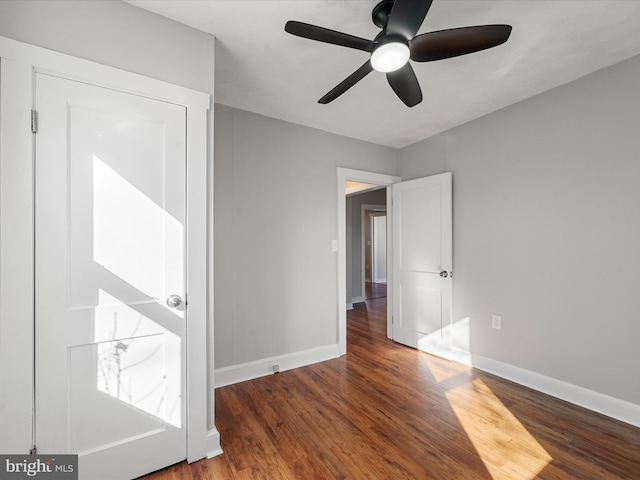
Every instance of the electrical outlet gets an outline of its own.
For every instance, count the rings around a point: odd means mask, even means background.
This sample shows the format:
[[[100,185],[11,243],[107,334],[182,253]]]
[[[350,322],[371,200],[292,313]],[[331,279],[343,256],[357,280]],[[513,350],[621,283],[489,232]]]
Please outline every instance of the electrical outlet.
[[[500,315],[492,315],[492,328],[500,330],[501,328],[501,323],[502,319]]]

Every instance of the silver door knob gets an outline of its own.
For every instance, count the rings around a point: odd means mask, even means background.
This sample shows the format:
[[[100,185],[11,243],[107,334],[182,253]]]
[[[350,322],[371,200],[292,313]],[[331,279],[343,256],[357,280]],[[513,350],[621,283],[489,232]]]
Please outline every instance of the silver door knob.
[[[442,271],[441,270],[440,275],[442,278],[447,278],[449,275],[447,271]]]
[[[168,296],[166,300],[166,304],[171,308],[175,308],[181,305],[182,303],[182,299],[179,295],[173,294],[169,296]]]

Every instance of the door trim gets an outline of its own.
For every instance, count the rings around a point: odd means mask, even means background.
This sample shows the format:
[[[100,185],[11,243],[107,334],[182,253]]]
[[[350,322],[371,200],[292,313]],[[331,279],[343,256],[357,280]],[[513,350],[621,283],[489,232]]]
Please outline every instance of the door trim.
[[[1,303],[0,331],[15,334],[11,343],[0,349],[0,375],[8,358],[13,358],[11,376],[2,378],[3,389],[0,398],[8,405],[23,405],[18,416],[9,408],[0,418],[0,424],[11,426],[20,436],[12,438],[12,445],[0,444],[4,452],[27,453],[32,444],[33,370],[34,307],[33,302],[34,274],[33,269],[34,207],[34,143],[27,118],[33,106],[34,76],[35,71],[185,106],[187,110],[187,285],[189,308],[189,320],[187,326],[187,461],[192,461],[221,453],[219,435],[213,424],[213,383],[210,377],[213,367],[208,343],[213,325],[213,312],[209,301],[211,282],[207,243],[210,236],[212,192],[211,169],[208,165],[208,142],[211,127],[208,123],[210,95],[89,61],[0,37],[0,66],[3,77],[0,85],[3,102],[0,107],[2,148],[0,155],[3,187],[15,179],[16,184],[3,191],[0,204],[3,275],[19,272],[12,282],[1,282],[0,299],[10,299],[17,305],[9,310]],[[21,218],[20,222],[8,228],[8,218]],[[14,338],[29,339],[24,344]],[[24,253],[29,246],[31,259]],[[24,131],[14,132],[18,124]],[[32,379],[28,387],[24,379]],[[7,259],[13,259],[8,265],[3,262]]]
[[[346,193],[345,182],[348,180],[387,186],[387,215],[391,210],[390,186],[400,181],[401,177],[385,174],[337,167],[337,214],[338,250],[337,260],[338,264],[337,273],[337,315],[338,319],[337,332],[339,351],[340,356],[346,354],[347,350],[346,310],[347,306],[346,297]],[[392,295],[387,295],[387,329],[389,337],[392,315]],[[388,262],[390,257],[391,240],[390,235],[391,229],[387,228],[387,256]],[[387,284],[391,284],[393,280],[388,272]],[[388,264],[387,268],[389,273],[391,265]],[[391,218],[387,216],[387,223]]]
[[[379,209],[381,212],[383,208],[386,216],[386,205],[382,205],[362,204],[361,208],[361,267],[362,277],[361,288],[363,300],[366,299],[366,295],[365,291],[366,287],[366,270],[365,266],[366,260],[366,240],[365,242],[366,235],[365,228],[366,218],[365,220],[367,210]]]
[[[0,61],[0,253],[1,260],[0,285],[0,403],[3,407],[0,411],[0,423],[4,432],[0,437],[0,450],[9,454],[26,454],[32,446],[33,424],[33,395],[34,389],[32,373],[34,368],[33,342],[34,336],[34,286],[33,200],[32,136],[28,126],[30,122],[30,109],[23,107],[30,105],[32,94],[30,88],[24,88],[24,80],[32,74],[30,66],[2,57]],[[12,118],[10,122],[4,118]]]
[[[384,214],[371,214],[371,224],[372,252],[371,271],[372,269],[371,282],[374,283],[382,283],[378,281],[379,265],[375,255],[378,250],[377,244],[376,225],[376,219],[384,216],[385,238],[386,236],[386,229],[388,228],[386,210]],[[386,263],[386,252],[385,254],[385,274],[384,283],[387,284]],[[384,249],[386,251],[386,245]]]

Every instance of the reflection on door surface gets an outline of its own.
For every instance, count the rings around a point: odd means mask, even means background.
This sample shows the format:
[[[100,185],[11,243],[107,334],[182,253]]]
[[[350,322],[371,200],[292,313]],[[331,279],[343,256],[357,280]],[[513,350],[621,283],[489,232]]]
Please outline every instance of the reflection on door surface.
[[[173,309],[165,301],[170,294],[185,298],[185,111],[184,107],[38,73],[36,80],[36,101],[40,125],[36,140],[36,443],[40,453],[76,453],[80,455],[80,478],[131,478],[181,460],[186,457],[184,343],[186,314],[183,304]]]

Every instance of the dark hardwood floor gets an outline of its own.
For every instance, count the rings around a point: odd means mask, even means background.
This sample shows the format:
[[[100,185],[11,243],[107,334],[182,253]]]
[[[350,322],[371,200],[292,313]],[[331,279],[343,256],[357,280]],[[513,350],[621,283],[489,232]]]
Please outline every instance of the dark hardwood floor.
[[[191,464],[182,463],[142,478],[147,480],[194,479],[451,479],[460,480],[483,479],[594,479],[640,479],[640,429],[608,418],[482,372],[399,345],[387,339],[383,299],[369,301],[348,314],[348,354],[337,359],[218,389],[216,393],[216,424],[221,434],[223,455]]]
[[[365,300],[371,300],[386,297],[387,295],[387,283],[374,283],[366,281],[365,284]]]

